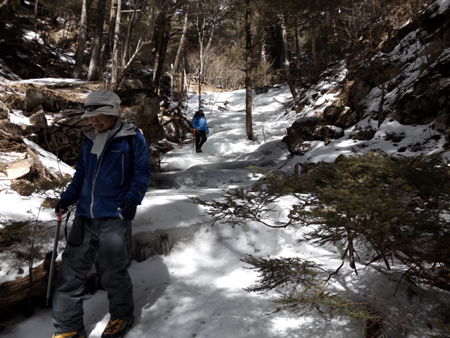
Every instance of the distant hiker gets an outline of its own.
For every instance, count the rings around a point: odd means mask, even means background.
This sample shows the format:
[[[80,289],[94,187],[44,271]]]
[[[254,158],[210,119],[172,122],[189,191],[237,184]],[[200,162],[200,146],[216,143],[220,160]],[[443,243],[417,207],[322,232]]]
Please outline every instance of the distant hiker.
[[[53,322],[55,329],[54,338],[85,338],[86,334],[83,321],[83,297],[88,274],[93,265],[96,252],[98,252],[98,263],[101,283],[108,294],[110,318],[101,338],[118,338],[123,336],[134,320],[134,306],[132,284],[127,268],[130,258],[132,238],[131,228],[137,207],[141,202],[147,190],[151,176],[148,151],[144,137],[133,124],[125,124],[118,118],[120,99],[114,92],[104,90],[91,93],[85,98],[83,118],[87,118],[95,130],[87,133],[76,164],[74,177],[55,207],[55,213],[61,208],[64,214],[70,205],[78,202],[73,223],[62,258],[53,299]]]
[[[207,138],[206,134],[209,134],[209,131],[204,113],[204,109],[202,105],[200,105],[198,110],[195,114],[193,118],[192,123],[195,135],[195,141],[196,151],[197,153],[202,152],[202,145],[206,142]]]

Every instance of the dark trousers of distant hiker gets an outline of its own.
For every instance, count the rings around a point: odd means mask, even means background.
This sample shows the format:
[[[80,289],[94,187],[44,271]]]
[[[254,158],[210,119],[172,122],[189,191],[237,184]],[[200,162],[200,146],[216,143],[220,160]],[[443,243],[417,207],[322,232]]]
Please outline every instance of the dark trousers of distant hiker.
[[[67,245],[62,257],[62,263],[59,269],[57,282],[55,289],[53,305],[53,322],[57,333],[74,332],[84,327],[83,318],[83,297],[86,292],[86,286],[87,276],[93,265],[96,252],[98,252],[98,265],[101,278],[101,284],[108,294],[109,310],[112,318],[117,318],[128,320],[133,317],[134,306],[132,284],[127,268],[131,251],[132,238],[131,231],[131,221],[117,218],[106,218],[92,219],[82,216],[75,217]]]
[[[206,142],[207,138],[206,134],[207,135],[206,131],[202,130],[196,130],[195,135],[195,139],[196,151],[201,151],[201,149],[202,145]]]

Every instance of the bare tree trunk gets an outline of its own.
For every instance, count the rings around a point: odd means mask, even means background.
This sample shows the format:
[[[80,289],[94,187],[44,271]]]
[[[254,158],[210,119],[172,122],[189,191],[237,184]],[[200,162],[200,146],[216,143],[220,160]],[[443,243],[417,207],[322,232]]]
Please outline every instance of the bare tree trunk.
[[[295,88],[290,69],[289,54],[288,43],[287,39],[286,28],[285,17],[282,15],[280,15],[280,21],[281,25],[282,35],[284,54],[284,66],[288,84],[289,87],[292,95],[295,101],[296,96],[296,92]]]
[[[112,44],[115,29],[115,25],[117,14],[117,6],[118,0],[111,0],[110,18],[109,21],[108,35],[106,41],[103,43],[102,48],[100,55],[100,60],[101,62],[100,69],[104,69],[105,63],[108,58],[109,60],[109,55],[112,49],[113,42]]]
[[[147,40],[146,41],[145,36],[147,36],[147,32],[150,27],[152,26],[154,19],[153,20],[154,12],[154,6],[153,6],[151,14],[150,14],[144,27],[141,32],[141,35],[136,46],[135,50],[133,54],[129,59],[126,65],[123,66],[120,71],[118,76],[117,77],[117,82],[121,84],[122,78],[123,80],[124,75],[140,51],[145,47],[152,44],[153,39]]]
[[[106,0],[97,0],[97,8],[96,23],[94,37],[91,52],[91,56],[88,74],[88,81],[92,81],[99,80],[102,69],[101,67],[102,63],[100,58],[101,54],[102,41],[104,17],[105,12]]]
[[[312,49],[312,54],[314,67],[317,68],[318,66],[318,61],[316,47],[316,30],[313,22],[313,25],[311,29],[311,33]]]
[[[250,21],[250,0],[246,0],[245,17],[246,44],[246,68],[245,72],[246,102],[246,130],[247,136],[249,140],[253,140],[252,117],[252,85],[251,81],[252,67],[252,41]]]
[[[88,0],[83,0],[82,5],[81,17],[80,22],[80,32],[77,49],[75,57],[75,66],[72,74],[73,78],[80,78],[81,76],[82,69],[84,56],[84,52],[86,40],[87,30],[87,23],[88,19],[87,15],[88,7]]]
[[[174,85],[175,81],[172,81],[172,95],[177,91],[179,96],[178,99],[178,109],[181,115],[181,107],[183,96],[184,71],[183,67],[182,56],[184,52],[184,48],[185,38],[188,26],[188,8],[185,4],[184,10],[184,14],[185,14],[182,32],[177,52],[174,63],[172,69],[172,77],[174,80],[176,76],[180,84],[175,90]]]
[[[197,28],[199,44],[199,57],[198,78],[198,106],[202,105],[201,104],[201,88],[203,69],[203,45],[204,27],[200,22],[200,18],[198,15],[197,20]],[[200,10],[197,11],[200,13]]]
[[[181,109],[184,96],[184,88],[185,78],[184,63],[182,59],[181,64],[181,77],[178,89],[179,93],[178,100],[178,109],[179,115],[181,118]]]
[[[139,20],[142,15],[138,10],[139,0],[135,0],[134,2],[133,0],[133,10],[129,23],[123,49],[122,62],[122,66],[126,65],[129,59],[129,55],[131,51],[131,37],[133,33],[133,30],[135,26],[137,21]],[[144,5],[145,6],[147,2],[145,2]]]
[[[35,19],[37,19],[38,15],[38,10],[39,0],[35,0],[35,9],[34,16],[35,14]]]
[[[157,20],[157,26],[155,30],[157,34],[157,39],[154,70],[153,78],[153,82],[155,86],[155,92],[156,94],[159,88],[159,84],[162,73],[163,65],[167,48],[170,30],[170,17],[167,17],[167,12],[162,12]]]
[[[302,77],[301,75],[302,71],[301,66],[300,47],[298,32],[298,28],[296,25],[295,29],[295,33],[296,51],[297,66],[298,80],[301,85],[302,83]]]
[[[183,52],[185,40],[185,38],[188,26],[188,11],[187,4],[184,9],[185,13],[185,16],[183,26],[182,34],[180,38],[180,41],[175,59],[173,67],[174,72],[175,72],[179,71],[179,67],[181,56]]]
[[[201,9],[199,2],[197,21],[196,23],[199,42],[199,66],[198,75],[199,97],[199,107],[201,104],[201,91],[202,83],[204,80],[203,76],[204,72],[204,65],[207,54],[211,46],[212,41],[214,34],[215,27],[213,25],[209,28],[210,32],[207,43],[205,48],[205,39],[206,25],[204,19],[200,18]]]
[[[265,62],[267,61],[266,54],[266,42],[265,44],[266,38],[266,32],[263,28],[261,43],[261,62]]]
[[[117,3],[117,12],[115,24],[114,37],[113,51],[112,56],[112,63],[111,82],[111,86],[112,90],[116,90],[119,83],[117,82],[118,74],[119,52],[119,35],[120,31],[121,13],[121,1],[119,0]]]

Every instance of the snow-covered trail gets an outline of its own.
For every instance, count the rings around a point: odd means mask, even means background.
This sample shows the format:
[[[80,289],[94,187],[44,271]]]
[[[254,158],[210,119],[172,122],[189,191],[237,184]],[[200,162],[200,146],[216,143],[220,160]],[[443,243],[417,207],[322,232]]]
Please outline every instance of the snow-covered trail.
[[[282,87],[254,97],[254,125],[255,141],[247,141],[245,129],[244,91],[222,94],[217,100],[212,93],[209,102],[226,103],[227,111],[221,111],[206,102],[205,108],[210,134],[201,154],[194,154],[192,144],[173,150],[163,160],[164,173],[154,174],[151,187],[138,211],[133,230],[136,239],[144,239],[155,230],[166,232],[178,241],[168,256],[154,256],[143,262],[133,261],[129,269],[134,285],[136,321],[126,338],[276,338],[280,337],[325,338],[363,338],[363,322],[339,315],[328,321],[313,313],[300,317],[284,311],[273,313],[277,307],[264,295],[250,294],[243,289],[255,283],[257,277],[254,272],[245,268],[241,259],[247,254],[262,256],[295,256],[314,260],[328,267],[336,267],[341,263],[339,251],[336,247],[318,248],[305,243],[300,244],[295,241],[302,236],[301,231],[272,229],[250,222],[244,226],[233,228],[225,223],[212,226],[202,207],[190,203],[189,196],[210,200],[219,198],[225,189],[249,186],[257,178],[246,168],[253,163],[270,170],[286,164],[288,152],[281,140],[292,121],[284,115],[290,96],[287,87]],[[358,280],[347,266],[342,268],[340,278],[336,280],[336,287],[361,297],[368,298],[390,293],[399,279],[394,271],[387,280],[385,275],[373,269],[361,267]],[[31,318],[14,318],[16,325],[6,328],[0,335],[5,338],[32,337],[52,337],[51,309],[38,309]],[[105,291],[99,291],[94,295],[86,296],[84,305],[86,329],[90,338],[99,338],[109,318]],[[280,204],[273,217],[285,217],[289,204],[287,199],[286,205]],[[192,117],[195,110],[194,106],[187,111],[188,117]],[[399,298],[407,293],[401,286],[398,292]],[[418,299],[413,303],[420,308],[424,299]],[[424,336],[420,333],[406,336],[410,338]],[[198,102],[194,96],[190,102]]]
[[[156,256],[140,263],[133,261],[129,270],[133,280],[136,309],[136,323],[128,334],[127,338],[158,337],[164,338],[217,337],[338,337],[333,323],[324,321],[318,326],[317,318],[312,317],[296,318],[291,314],[281,313],[269,316],[276,308],[266,297],[248,293],[244,289],[256,281],[253,271],[244,269],[240,260],[246,254],[262,252],[266,255],[277,255],[292,238],[276,230],[249,224],[245,229],[219,225],[211,227],[201,207],[189,202],[189,195],[206,199],[219,198],[224,189],[250,185],[255,179],[248,169],[248,165],[264,162],[269,166],[275,167],[288,155],[281,141],[285,130],[292,121],[282,119],[289,93],[285,87],[261,96],[256,96],[253,116],[255,141],[247,141],[245,126],[244,91],[221,95],[222,102],[227,102],[228,111],[222,112],[206,104],[206,117],[211,131],[201,154],[194,154],[192,146],[186,145],[171,152],[163,159],[164,173],[154,174],[152,186],[139,209],[134,225],[134,235],[143,238],[151,231],[161,229],[170,233],[184,231],[184,241],[176,244],[169,256]],[[16,325],[0,333],[4,338],[23,337],[51,337],[53,332],[51,320],[51,309],[39,309],[31,318],[15,318]],[[87,296],[84,303],[86,328],[90,338],[99,338],[108,318],[108,304],[104,290]],[[354,331],[353,326],[359,324],[346,321],[337,325]],[[193,115],[195,108],[187,114]],[[298,330],[298,324],[302,324],[302,329]]]

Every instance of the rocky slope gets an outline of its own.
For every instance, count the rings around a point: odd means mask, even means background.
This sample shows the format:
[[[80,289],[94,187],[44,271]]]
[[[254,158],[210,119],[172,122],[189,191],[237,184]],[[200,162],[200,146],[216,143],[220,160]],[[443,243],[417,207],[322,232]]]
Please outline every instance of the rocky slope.
[[[346,65],[349,70],[345,79],[340,79],[332,86],[324,85],[323,81],[336,69],[344,67],[342,63],[334,65],[313,88],[317,94],[305,89],[301,91],[298,107],[300,117],[288,131],[285,139],[289,146],[290,151],[294,154],[303,154],[308,148],[308,141],[317,140],[327,141],[344,136],[342,130],[351,126],[368,117],[378,120],[378,126],[387,118],[392,118],[405,125],[432,125],[433,130],[429,132],[431,137],[438,137],[441,132],[449,141],[450,135],[450,8],[448,1],[438,0],[416,18],[391,35],[390,39],[385,40],[372,55],[356,65]],[[375,134],[375,130],[367,125],[363,128],[355,128],[352,138],[359,140],[370,140]],[[318,106],[324,107],[321,114],[309,114]],[[332,96],[328,102],[323,96],[328,93]],[[393,142],[402,135],[392,136]]]

